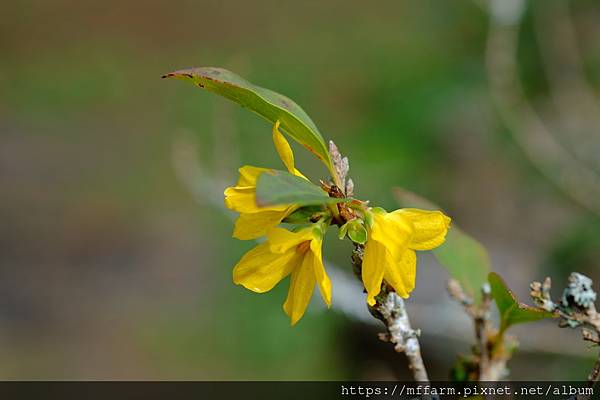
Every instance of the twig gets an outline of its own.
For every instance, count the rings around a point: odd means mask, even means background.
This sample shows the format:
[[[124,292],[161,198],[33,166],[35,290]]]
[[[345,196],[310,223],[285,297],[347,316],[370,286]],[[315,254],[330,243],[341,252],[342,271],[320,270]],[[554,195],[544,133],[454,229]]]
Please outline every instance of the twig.
[[[423,383],[429,383],[429,379],[421,353],[419,339],[420,331],[413,329],[406,309],[404,300],[399,296],[384,283],[381,294],[377,297],[377,303],[373,306],[369,307],[369,310],[374,317],[381,320],[385,325],[388,333],[379,335],[380,339],[394,344],[395,351],[406,355],[415,381]],[[361,279],[363,252],[364,249],[362,245],[356,245],[352,255],[353,269],[357,278]]]
[[[472,298],[465,293],[459,282],[455,279],[449,279],[447,286],[448,291],[451,297],[460,303],[463,307],[465,311],[473,321],[477,346],[475,350],[478,354],[477,365],[478,363],[478,380],[482,380],[482,376],[486,377],[490,375],[490,360],[487,342],[487,334],[489,330],[489,293],[486,291],[485,303],[479,306],[474,302]]]
[[[409,361],[409,366],[412,371],[415,381],[422,382],[429,382],[429,378],[421,355],[420,344],[418,338],[420,334],[420,330],[413,330],[406,310],[404,300],[394,292],[389,292],[386,296],[384,301],[376,305],[376,310],[380,313],[387,328],[388,334],[379,338],[384,338],[388,341],[393,344],[396,352],[405,354]]]
[[[590,341],[596,346],[600,344],[600,315],[597,311],[594,303],[597,297],[596,293],[592,287],[593,282],[590,278],[579,273],[573,272],[569,277],[569,284],[564,290],[561,300],[557,302],[553,301],[550,296],[551,282],[549,276],[543,283],[537,282],[531,282],[531,295],[538,307],[547,311],[557,313],[560,317],[559,326],[574,328],[581,327],[583,340]],[[600,353],[588,377],[588,387],[593,388],[600,378]],[[589,396],[578,396],[577,399],[585,399],[590,398]]]
[[[510,358],[510,353],[504,352],[493,352],[495,343],[498,339],[496,330],[492,328],[490,320],[491,291],[489,285],[485,284],[482,288],[481,292],[481,301],[477,303],[468,295],[464,291],[458,280],[453,279],[448,280],[448,291],[451,297],[458,301],[463,307],[465,311],[473,321],[476,341],[476,345],[473,350],[474,354],[472,358],[473,366],[477,374],[474,380],[486,382],[487,381],[497,381],[505,377],[507,368],[506,365]],[[511,343],[514,339],[505,336],[501,338],[507,343]]]
[[[588,382],[593,386],[600,378],[600,357],[598,357],[592,369],[592,370],[588,376]]]
[[[564,290],[561,300],[557,302],[553,301],[550,296],[551,282],[550,278],[546,278],[543,284],[539,282],[532,282],[530,286],[531,290],[531,295],[538,307],[550,312],[556,312],[561,318],[558,324],[562,327],[569,327],[571,328],[582,327],[582,331],[583,339],[600,344],[595,335],[600,333],[600,315],[597,311],[594,303],[597,296],[596,292],[592,288],[593,281],[588,277],[579,273],[573,272],[569,277],[569,284]]]

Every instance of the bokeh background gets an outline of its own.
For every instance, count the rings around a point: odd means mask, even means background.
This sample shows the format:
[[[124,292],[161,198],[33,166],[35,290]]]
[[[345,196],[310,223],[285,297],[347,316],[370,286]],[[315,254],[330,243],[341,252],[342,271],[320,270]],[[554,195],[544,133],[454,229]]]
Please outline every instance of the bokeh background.
[[[232,217],[222,207],[221,189],[234,182],[239,165],[281,166],[270,141],[270,125],[228,101],[177,81],[160,80],[162,73],[191,66],[222,66],[296,100],[349,158],[357,195],[392,210],[396,205],[392,189],[400,185],[438,202],[461,227],[482,241],[491,253],[494,266],[522,300],[528,301],[528,282],[551,275],[557,297],[570,271],[577,270],[599,280],[600,150],[600,4],[594,0],[564,1],[324,1],[130,1],[23,0],[3,3],[0,24],[0,379],[198,379],[213,380],[390,379],[410,377],[404,359],[375,336],[383,327],[368,319],[361,294],[350,273],[349,244],[328,237],[325,252],[334,279],[334,308],[327,311],[317,298],[302,321],[292,329],[281,308],[287,289],[287,281],[267,295],[256,295],[232,284],[231,267],[252,244],[231,239]],[[408,306],[415,326],[422,329],[423,353],[433,379],[445,379],[458,354],[468,352],[473,339],[470,322],[445,291],[446,272],[428,255],[420,256],[417,286]],[[548,321],[512,329],[522,345],[509,365],[514,379],[584,379],[596,355],[575,333]],[[300,168],[316,179],[325,175],[322,166],[296,145]]]

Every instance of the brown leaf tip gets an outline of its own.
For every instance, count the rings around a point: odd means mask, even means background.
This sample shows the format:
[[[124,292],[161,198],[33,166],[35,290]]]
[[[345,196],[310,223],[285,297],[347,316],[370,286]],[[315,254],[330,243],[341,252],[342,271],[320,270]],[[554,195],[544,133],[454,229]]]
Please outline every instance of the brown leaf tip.
[[[189,73],[181,71],[176,71],[174,72],[168,73],[161,76],[162,79],[167,78],[179,76],[184,76],[190,79],[192,79],[195,77],[190,73]]]

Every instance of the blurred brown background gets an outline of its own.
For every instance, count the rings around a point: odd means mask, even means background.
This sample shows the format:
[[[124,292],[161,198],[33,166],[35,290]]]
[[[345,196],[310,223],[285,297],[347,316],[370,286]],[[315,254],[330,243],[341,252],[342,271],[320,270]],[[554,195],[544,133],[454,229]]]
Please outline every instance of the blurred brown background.
[[[550,275],[559,289],[573,269],[599,279],[600,151],[600,5],[594,1],[385,1],[375,3],[339,1],[111,1],[27,0],[3,3],[0,28],[0,379],[391,379],[408,376],[404,359],[375,337],[380,328],[367,317],[362,297],[350,274],[349,245],[330,237],[324,250],[333,275],[334,308],[328,311],[316,300],[300,324],[292,329],[281,309],[288,283],[282,283],[268,295],[255,295],[231,284],[231,268],[251,244],[231,239],[232,219],[222,208],[221,189],[235,181],[236,168],[244,164],[280,166],[269,138],[270,125],[227,101],[179,82],[159,80],[163,73],[190,66],[222,66],[296,100],[349,158],[358,196],[390,209],[396,207],[391,188],[398,185],[418,192],[441,204],[457,223],[488,246],[495,266],[522,300],[528,301],[528,282]],[[468,351],[472,334],[468,320],[445,293],[446,272],[428,255],[420,257],[417,287],[409,305],[414,325],[422,329],[423,352],[434,379],[446,379],[457,354]],[[513,329],[522,347],[509,365],[514,379],[583,379],[595,356],[573,331],[561,330],[549,321]],[[320,165],[296,145],[300,167],[315,179],[324,175]]]

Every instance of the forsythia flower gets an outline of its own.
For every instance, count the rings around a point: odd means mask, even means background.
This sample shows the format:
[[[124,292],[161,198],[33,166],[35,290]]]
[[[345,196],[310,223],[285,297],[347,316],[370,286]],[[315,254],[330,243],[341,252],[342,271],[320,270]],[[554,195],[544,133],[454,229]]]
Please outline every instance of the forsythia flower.
[[[322,298],[329,307],[331,303],[331,283],[323,265],[321,251],[323,231],[318,223],[297,232],[291,232],[285,229],[276,227],[270,229],[267,233],[267,241],[260,244],[245,254],[235,267],[233,271],[233,279],[236,284],[240,284],[248,289],[258,293],[263,293],[269,291],[280,281],[291,274],[291,280],[287,299],[282,307],[291,320],[292,325],[296,324],[303,315],[310,301],[315,285],[318,284]]]
[[[375,208],[372,212],[373,219],[369,231],[369,237],[364,249],[364,254],[362,266],[362,279],[367,292],[367,301],[369,305],[375,305],[375,298],[380,292],[383,278],[402,297],[406,298],[414,288],[416,276],[416,255],[415,250],[430,250],[443,244],[451,219],[438,211],[427,211],[415,209],[402,209],[389,213]]]
[[[276,226],[287,216],[298,208],[294,205],[283,205],[259,207],[256,202],[256,186],[259,175],[267,171],[271,171],[270,169],[251,166],[245,166],[239,169],[240,176],[236,186],[225,189],[225,205],[230,209],[239,212],[241,216],[236,220],[233,237],[243,240],[252,240],[264,235],[268,229]],[[305,177],[294,167],[294,157],[290,145],[279,131],[279,120],[273,126],[273,140],[278,154],[289,172],[298,176]]]

